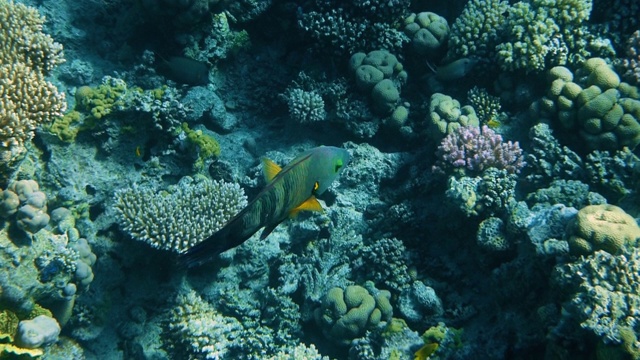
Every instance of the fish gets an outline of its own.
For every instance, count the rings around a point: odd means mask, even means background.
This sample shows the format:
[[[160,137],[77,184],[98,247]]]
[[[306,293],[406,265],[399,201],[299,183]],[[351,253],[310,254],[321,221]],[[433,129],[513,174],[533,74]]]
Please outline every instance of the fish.
[[[300,154],[283,168],[267,158],[262,159],[264,176],[267,184],[245,208],[227,222],[223,227],[206,239],[183,252],[178,257],[178,262],[182,267],[191,268],[202,265],[212,260],[219,254],[242,244],[263,227],[260,239],[264,239],[282,222],[288,218],[293,218],[301,211],[324,211],[316,196],[323,194],[335,180],[350,161],[349,152],[341,148],[330,146],[320,146],[306,151]]]
[[[204,62],[181,56],[172,56],[167,60],[161,57],[162,60],[159,66],[159,70],[169,78],[177,82],[190,85],[205,85],[209,83],[209,66]]]

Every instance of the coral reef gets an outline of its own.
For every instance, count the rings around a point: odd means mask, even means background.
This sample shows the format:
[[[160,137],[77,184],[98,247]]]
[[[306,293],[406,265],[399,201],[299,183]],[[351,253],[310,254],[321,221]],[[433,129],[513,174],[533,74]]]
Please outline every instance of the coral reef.
[[[631,253],[616,255],[603,251],[597,251],[589,256],[581,258],[575,262],[557,266],[552,277],[555,284],[564,293],[566,301],[562,304],[564,311],[553,332],[557,336],[565,336],[570,338],[577,335],[574,331],[580,329],[587,333],[597,336],[602,344],[621,347],[621,353],[627,356],[637,353],[637,337],[628,337],[628,329],[633,333],[637,332],[637,319],[638,315],[635,310],[639,305],[638,288],[638,280],[639,253],[637,249],[632,249]]]
[[[620,253],[626,248],[631,248],[635,247],[640,239],[640,228],[633,217],[632,217],[619,207],[612,205],[602,204],[600,205],[590,205],[580,209],[575,219],[569,223],[567,230],[568,240],[571,253],[575,255],[586,255],[599,250],[603,250],[615,255]]]
[[[0,5],[0,21],[3,25],[0,31],[0,93],[4,94],[0,101],[0,184],[6,181],[6,174],[23,156],[26,150],[26,144],[33,138],[35,127],[52,122],[66,110],[65,96],[53,85],[45,79],[56,66],[64,62],[61,45],[42,32],[44,19],[35,9],[22,4],[1,0]]]
[[[582,142],[581,146],[591,150],[616,150],[624,147],[635,148],[640,142],[640,99],[637,88],[621,82],[617,73],[601,58],[590,58],[574,74],[567,67],[553,67],[548,73],[549,90],[546,96],[532,105],[532,112],[538,117],[556,122],[566,133],[577,133]]]
[[[474,108],[469,105],[462,106],[458,101],[447,95],[439,93],[435,93],[430,97],[429,108],[429,135],[439,141],[448,135],[455,132],[458,128],[463,127],[480,126],[480,122]]]
[[[438,148],[437,154],[439,158],[433,170],[441,172],[458,169],[464,173],[475,174],[492,167],[512,173],[518,173],[525,164],[523,154],[518,142],[503,142],[502,137],[485,125],[481,129],[473,126],[466,126],[460,127],[444,138]]]
[[[236,184],[214,181],[201,177],[193,178],[185,177],[176,185],[167,190],[166,194],[158,193],[157,189],[146,186],[140,186],[118,190],[115,196],[115,206],[118,216],[118,220],[123,230],[136,240],[146,242],[155,248],[177,252],[181,252],[203,240],[220,228],[233,216],[246,206],[247,201],[243,189]]]

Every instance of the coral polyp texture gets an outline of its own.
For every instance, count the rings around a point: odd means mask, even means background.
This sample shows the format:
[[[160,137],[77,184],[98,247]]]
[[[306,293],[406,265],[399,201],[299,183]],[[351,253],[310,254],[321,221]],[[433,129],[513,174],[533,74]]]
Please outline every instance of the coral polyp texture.
[[[222,227],[229,219],[240,211],[247,203],[243,190],[236,184],[214,181],[201,177],[193,178],[185,177],[176,185],[167,191],[159,191],[153,187],[139,186],[123,189],[117,192],[115,198],[115,207],[118,214],[118,220],[123,230],[135,239],[148,243],[155,248],[177,252],[183,251],[203,240]]]
[[[637,87],[620,81],[620,77],[603,58],[591,58],[584,62],[581,67],[574,71],[562,66],[554,67],[548,71],[547,78],[550,85],[545,97],[534,103],[531,108],[534,115],[541,118],[555,121],[567,134],[571,139],[577,138],[572,134],[577,133],[581,143],[581,147],[590,150],[617,150],[627,147],[633,150],[640,142],[640,94]]]
[[[22,4],[1,0],[0,5],[0,73],[0,142],[0,168],[14,165],[26,151],[25,146],[32,139],[35,129],[39,126],[50,122],[57,117],[62,115],[66,108],[65,95],[59,92],[56,87],[45,79],[53,68],[63,62],[62,46],[41,31],[45,20],[35,9]]]
[[[460,127],[444,138],[438,148],[438,155],[439,159],[433,170],[444,171],[446,169],[459,169],[464,172],[477,173],[492,167],[512,173],[518,173],[525,164],[522,150],[517,142],[504,142],[501,136],[486,125],[480,128],[473,126],[466,126]]]

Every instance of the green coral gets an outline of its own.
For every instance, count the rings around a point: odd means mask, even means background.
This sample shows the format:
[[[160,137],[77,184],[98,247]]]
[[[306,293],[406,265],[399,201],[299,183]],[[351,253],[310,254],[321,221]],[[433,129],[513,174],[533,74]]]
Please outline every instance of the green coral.
[[[374,110],[383,116],[390,116],[396,108],[400,99],[400,85],[406,81],[407,74],[403,66],[394,55],[385,50],[375,50],[368,53],[356,53],[352,55],[349,61],[349,67],[354,73],[356,86],[363,92],[370,93],[373,103]]]
[[[214,137],[205,133],[201,130],[194,130],[190,129],[187,123],[183,123],[182,128],[191,147],[197,154],[197,158],[194,164],[194,168],[198,170],[203,170],[207,161],[213,160],[219,157],[221,152],[220,145]]]
[[[411,40],[411,45],[413,49],[418,55],[425,56],[429,58],[435,58],[448,40],[450,29],[447,20],[441,16],[432,12],[422,12],[417,14],[413,13],[404,19],[404,32]]]
[[[475,0],[468,3],[462,14],[453,24],[449,44],[448,60],[452,61],[459,58],[473,56],[477,58],[494,60],[505,71],[522,70],[526,72],[540,72],[553,65],[578,64],[592,56],[614,56],[615,52],[609,40],[600,38],[590,32],[586,25],[592,6],[592,0],[538,0],[520,1],[510,6],[506,1],[490,0]]]
[[[472,0],[467,3],[462,13],[455,21],[452,26],[448,44],[447,62],[466,57],[489,58],[493,57],[493,49],[498,45],[504,25],[507,20],[504,15],[509,8],[508,2],[500,0]]]
[[[640,143],[640,104],[637,88],[625,83],[621,83],[618,75],[602,58],[590,58],[574,74],[566,67],[555,67],[550,70],[547,75],[550,86],[546,96],[534,103],[531,109],[537,117],[556,121],[571,134],[577,133],[585,147],[589,150],[617,150],[626,147],[633,149]]]
[[[375,327],[382,321],[391,321],[392,309],[389,300],[391,294],[387,291],[379,291],[377,295],[372,294],[362,286],[352,285],[344,289],[337,287],[330,289],[324,299],[321,307],[314,312],[316,322],[323,328],[324,335],[342,345],[349,345],[353,339],[363,336],[367,330]]]
[[[76,108],[90,113],[92,117],[98,120],[108,115],[118,108],[124,105],[123,100],[127,90],[127,85],[123,80],[110,77],[106,77],[102,84],[94,88],[87,86],[82,86],[76,90]]]
[[[67,112],[63,117],[58,118],[48,127],[48,131],[57,136],[61,140],[65,142],[70,142],[74,141],[81,128],[80,124],[81,124],[83,118],[81,113],[75,110]]]
[[[450,96],[439,93],[435,93],[430,97],[429,112],[429,127],[430,135],[438,141],[462,126],[472,126],[479,127],[480,122],[474,108],[468,105],[461,107],[460,102]]]

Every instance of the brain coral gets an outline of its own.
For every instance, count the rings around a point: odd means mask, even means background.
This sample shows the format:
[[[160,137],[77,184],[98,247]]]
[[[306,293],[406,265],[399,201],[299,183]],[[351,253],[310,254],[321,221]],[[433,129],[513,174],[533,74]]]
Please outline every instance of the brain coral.
[[[375,296],[362,286],[352,285],[344,289],[336,287],[329,290],[324,299],[322,306],[315,311],[316,322],[322,327],[326,336],[339,343],[345,345],[350,344],[353,339],[363,336],[366,330],[374,327],[382,321],[389,321],[393,312],[389,301],[391,294],[387,291],[380,291]]]
[[[58,92],[55,86],[45,80],[45,76],[57,65],[63,62],[62,46],[54,42],[52,38],[42,32],[44,18],[39,15],[36,9],[4,0],[0,0],[0,71],[0,108],[0,165],[0,170],[6,166],[12,167],[25,151],[25,144],[33,137],[33,133],[37,126],[51,121],[65,111],[66,105],[64,94]]]
[[[640,228],[633,217],[628,214],[622,209],[614,205],[603,204],[586,206],[579,211],[576,217],[567,227],[567,232],[569,236],[569,240],[570,252],[575,255],[586,255],[598,250],[603,250],[613,254],[619,254],[625,247],[638,245],[637,244],[640,239]]]

